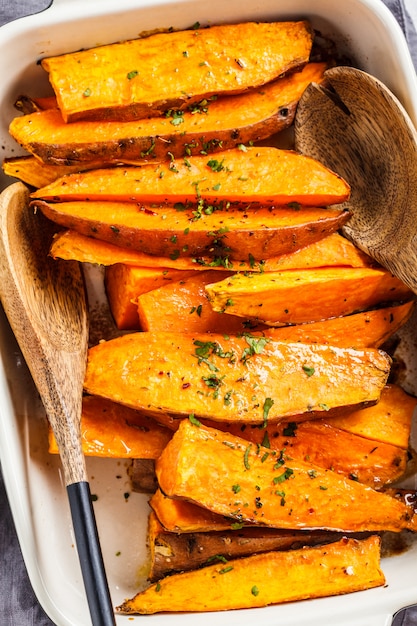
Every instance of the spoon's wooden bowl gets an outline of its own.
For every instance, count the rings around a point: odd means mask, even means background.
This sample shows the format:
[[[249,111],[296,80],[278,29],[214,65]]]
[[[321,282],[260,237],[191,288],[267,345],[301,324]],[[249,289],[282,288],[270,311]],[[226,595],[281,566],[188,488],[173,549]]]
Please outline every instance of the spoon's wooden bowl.
[[[417,293],[417,133],[403,106],[384,84],[369,74],[351,67],[336,67],[326,71],[324,83],[319,85],[312,83],[304,92],[298,107],[295,123],[295,141],[296,149],[319,160],[343,177],[351,185],[351,198],[346,204],[352,211],[353,217],[343,229],[345,235],[359,247],[388,269]]]

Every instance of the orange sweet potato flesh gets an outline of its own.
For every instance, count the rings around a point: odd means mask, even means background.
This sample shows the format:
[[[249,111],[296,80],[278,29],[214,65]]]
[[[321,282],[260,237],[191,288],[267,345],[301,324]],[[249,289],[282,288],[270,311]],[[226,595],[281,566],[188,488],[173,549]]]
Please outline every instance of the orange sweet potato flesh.
[[[162,331],[187,333],[192,332],[208,332],[232,334],[242,333],[255,328],[250,321],[238,316],[226,315],[213,311],[207,298],[205,286],[215,279],[216,270],[209,270],[202,272],[196,272],[183,278],[142,294],[138,296],[136,302],[140,328],[145,331],[158,332]]]
[[[187,416],[194,413],[199,417],[219,421],[263,424],[271,422],[329,416],[375,403],[387,381],[391,361],[386,353],[374,349],[354,350],[327,346],[277,342],[249,335],[224,337],[218,334],[202,333],[136,332],[96,345],[90,349],[85,380],[85,390],[91,394],[102,396],[138,409],[159,413]]]
[[[353,244],[336,232],[321,239],[292,253],[271,258],[258,262],[240,260],[234,263],[228,259],[228,264],[221,259],[211,257],[180,257],[176,258],[151,256],[83,235],[74,230],[67,230],[57,233],[52,243],[50,254],[53,258],[61,258],[65,260],[74,260],[107,266],[120,263],[148,268],[153,267],[171,268],[180,270],[233,269],[240,271],[270,271],[308,267],[335,266],[345,266],[360,267],[373,265],[371,259],[356,248]]]
[[[230,530],[211,532],[178,533],[166,532],[152,511],[149,516],[147,541],[150,548],[150,571],[147,579],[152,582],[156,581],[175,572],[191,570],[218,562],[249,555],[275,550],[286,550],[299,548],[308,545],[314,545],[333,542],[341,538],[339,533],[295,531],[282,531],[273,529],[245,528],[238,530]]]
[[[298,101],[309,82],[320,82],[325,68],[325,64],[309,64],[301,71],[279,79],[259,89],[237,96],[230,96],[206,102],[200,113],[185,110],[181,116],[166,116],[126,122],[85,121],[65,124],[59,109],[52,109],[14,118],[9,127],[10,134],[20,145],[46,163],[57,165],[68,165],[88,162],[133,161],[151,161],[178,158],[195,154],[216,152],[268,138],[290,126],[293,121]]]
[[[275,340],[308,343],[319,343],[342,347],[363,348],[369,347],[378,348],[403,326],[411,316],[415,303],[411,301],[403,304],[364,311],[342,317],[330,318],[322,321],[275,328],[269,328],[263,331],[264,335]]]
[[[195,218],[192,210],[185,211],[170,207],[148,205],[139,207],[134,203],[126,202],[82,201],[55,203],[35,200],[31,205],[40,210],[51,220],[62,226],[76,230],[84,235],[93,237],[121,247],[155,256],[169,257],[173,260],[183,257],[207,257],[223,259],[223,264],[229,265],[229,260],[244,258],[258,260],[289,253],[333,233],[347,222],[350,216],[349,212],[337,209],[307,208],[300,210],[293,208],[272,209],[260,208],[245,211],[235,208],[215,212],[202,218]]]
[[[339,416],[331,419],[326,422],[336,428],[342,429],[368,439],[385,443],[389,443],[400,448],[408,450],[413,414],[417,405],[417,399],[404,391],[399,385],[389,384],[382,391],[380,399],[376,405],[368,407],[364,410],[353,411],[349,416]]]
[[[57,97],[59,107],[66,122],[81,119],[100,119],[135,120],[161,114],[170,109],[185,109],[197,102],[215,95],[238,94],[262,85],[292,70],[300,68],[309,60],[313,37],[312,29],[306,21],[299,22],[249,23],[213,26],[208,28],[160,33],[138,39],[97,47],[93,49],[42,59],[42,66],[49,74],[49,79]]]
[[[273,551],[212,565],[188,572],[174,574],[159,581],[117,607],[117,611],[127,614],[149,614],[161,612],[212,611],[259,607],[286,602],[343,594],[383,585],[385,581],[380,565],[380,537],[372,536],[361,540],[344,538],[339,541],[323,546],[316,546],[286,551]],[[203,590],[200,594],[195,590]]]
[[[408,460],[408,449],[403,447],[361,436],[334,426],[331,419],[309,420],[298,424],[292,423],[283,425],[269,426],[265,429],[246,427],[244,431],[233,425],[228,431],[258,445],[268,445],[269,449],[279,452],[284,449],[290,458],[310,461],[314,465],[331,470],[375,489],[379,489],[398,480],[405,474]],[[380,423],[376,412],[368,417],[368,422],[375,417],[375,431]]]
[[[230,202],[243,204],[260,203],[265,206],[273,206],[298,203],[304,206],[324,206],[344,202],[349,197],[350,189],[348,184],[340,177],[312,158],[292,151],[269,147],[250,147],[243,149],[229,149],[216,156],[191,156],[157,164],[99,169],[68,175],[34,192],[32,198],[57,201],[91,200],[151,203],[170,203],[203,201],[217,206]]]
[[[211,304],[214,310],[251,318],[273,326],[319,321],[327,318],[344,316],[382,303],[409,300],[414,296],[404,283],[383,268],[316,268],[248,275],[240,273],[207,286],[206,290]]]
[[[169,283],[185,279],[189,276],[195,274],[194,270],[186,271],[163,268],[145,268],[130,266],[122,264],[117,264],[105,269],[105,287],[110,309],[117,327],[122,330],[133,329],[138,329],[140,325],[136,301],[139,296]],[[157,316],[162,316],[160,308]]]
[[[210,511],[189,501],[175,498],[170,498],[166,496],[157,488],[150,498],[149,503],[152,510],[163,527],[167,532],[180,533],[205,532],[209,532],[225,530],[232,530],[236,525],[234,520],[226,518]]]
[[[51,183],[65,175],[85,169],[91,169],[99,164],[89,163],[83,165],[69,166],[63,165],[59,166],[55,165],[49,165],[32,156],[21,156],[3,159],[2,168],[4,173],[9,176],[16,178],[29,185],[36,188],[42,187]]]
[[[129,408],[98,397],[86,396],[83,400],[81,422],[81,441],[84,454],[88,456],[96,456],[110,458],[135,458],[156,459],[172,436],[172,432],[159,424],[148,416]],[[52,430],[49,430],[49,452],[56,455],[59,451]]]
[[[417,519],[412,508],[390,496],[329,470],[323,469],[309,462],[291,458],[284,449],[275,455],[267,448],[249,443],[243,439],[215,429],[193,424],[190,420],[184,420],[156,462],[156,474],[161,491],[168,496],[186,499],[206,508],[215,513],[229,517],[243,523],[247,522],[275,528],[309,528],[348,531],[377,531],[388,530],[397,532],[403,529],[417,530]]]

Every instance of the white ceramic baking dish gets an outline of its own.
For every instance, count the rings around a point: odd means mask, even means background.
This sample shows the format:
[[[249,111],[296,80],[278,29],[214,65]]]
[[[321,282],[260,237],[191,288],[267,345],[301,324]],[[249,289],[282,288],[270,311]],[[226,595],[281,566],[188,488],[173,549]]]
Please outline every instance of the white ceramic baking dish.
[[[336,41],[340,50],[355,59],[356,64],[384,81],[402,101],[412,118],[417,122],[417,82],[410,56],[400,28],[381,0],[244,0],[117,0],[55,0],[51,8],[40,14],[12,22],[0,30],[0,144],[3,158],[21,152],[8,135],[8,124],[14,114],[13,101],[22,93],[44,95],[50,91],[46,77],[37,62],[41,57],[137,36],[144,31],[166,27],[185,28],[198,21],[202,24],[237,21],[309,18],[315,28]],[[32,382],[4,316],[0,310],[0,457],[6,485],[23,553],[34,589],[45,610],[58,626],[87,626],[90,622],[74,546],[65,489],[61,483],[59,460],[47,454],[44,416]],[[209,626],[215,619],[217,626],[252,625],[261,621],[265,625],[303,626],[308,619],[309,626],[387,626],[395,611],[417,600],[417,544],[382,561],[388,584],[384,587],[351,595],[314,600],[261,609],[210,614],[160,615],[144,617],[117,616],[117,624],[125,626],[145,620],[155,626],[192,626],[198,618],[199,626]],[[146,521],[148,510],[146,498],[137,494],[126,495],[129,489],[125,463],[108,460],[88,459],[91,490],[99,497],[95,505],[112,597],[115,605],[134,594],[144,581],[146,561]],[[100,299],[100,274],[90,282]],[[11,182],[3,176],[0,182],[1,189]]]

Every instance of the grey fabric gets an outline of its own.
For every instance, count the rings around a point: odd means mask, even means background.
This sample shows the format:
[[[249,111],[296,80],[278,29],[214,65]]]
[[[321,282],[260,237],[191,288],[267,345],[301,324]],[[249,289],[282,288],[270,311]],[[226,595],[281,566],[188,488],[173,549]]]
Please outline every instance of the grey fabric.
[[[0,626],[54,626],[37,602],[29,581],[16,535],[13,522],[8,503],[2,476],[0,471]],[[45,9],[51,4],[50,0],[0,0],[0,25],[17,18],[28,14],[32,14]],[[416,68],[417,68],[417,33],[407,13],[403,0],[384,0],[385,4],[390,8],[401,26],[407,38]],[[399,613],[395,620],[395,626],[410,626],[417,625],[417,610],[412,609]],[[416,583],[416,601],[417,599],[417,581]]]

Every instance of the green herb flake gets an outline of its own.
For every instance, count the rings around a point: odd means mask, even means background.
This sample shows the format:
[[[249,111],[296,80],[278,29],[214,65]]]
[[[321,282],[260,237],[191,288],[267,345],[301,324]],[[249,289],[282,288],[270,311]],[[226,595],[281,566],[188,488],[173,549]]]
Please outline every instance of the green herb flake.
[[[269,437],[269,435],[267,431],[265,431],[261,445],[262,446],[268,448],[270,448],[271,447]]]
[[[251,589],[251,591],[252,595],[257,596],[259,594],[259,590],[257,586],[255,584]]]
[[[240,492],[241,488],[239,484],[234,484],[232,487],[232,491],[236,494]]]
[[[230,528],[233,530],[240,530],[244,527],[244,523],[242,522],[235,522],[231,524]]]
[[[230,565],[226,567],[219,570],[219,574],[225,574],[233,570],[234,569],[232,565]]]
[[[244,455],[244,463],[245,469],[249,470],[250,469],[249,456],[251,448],[252,447],[250,443],[245,450]]]
[[[291,468],[286,468],[284,472],[281,475],[274,477],[273,482],[275,484],[279,484],[287,480],[292,476],[294,472]]]
[[[265,399],[263,407],[263,423],[264,427],[266,427],[269,413],[274,403],[274,400],[269,397]]]
[[[83,93],[83,97],[90,97],[92,93],[90,88],[86,88],[84,92]]]
[[[188,418],[191,423],[196,426],[199,427],[201,426],[201,422],[196,418],[194,414],[189,414]]]
[[[304,372],[305,372],[308,377],[311,377],[315,372],[315,371],[314,367],[306,365],[303,365],[302,368]]]
[[[136,70],[132,70],[134,71],[130,71],[127,75],[128,80],[132,80],[134,78],[138,75],[138,71]]]
[[[222,171],[224,168],[224,160],[220,161],[216,159],[210,159],[207,163],[207,165],[212,171],[217,172]]]

